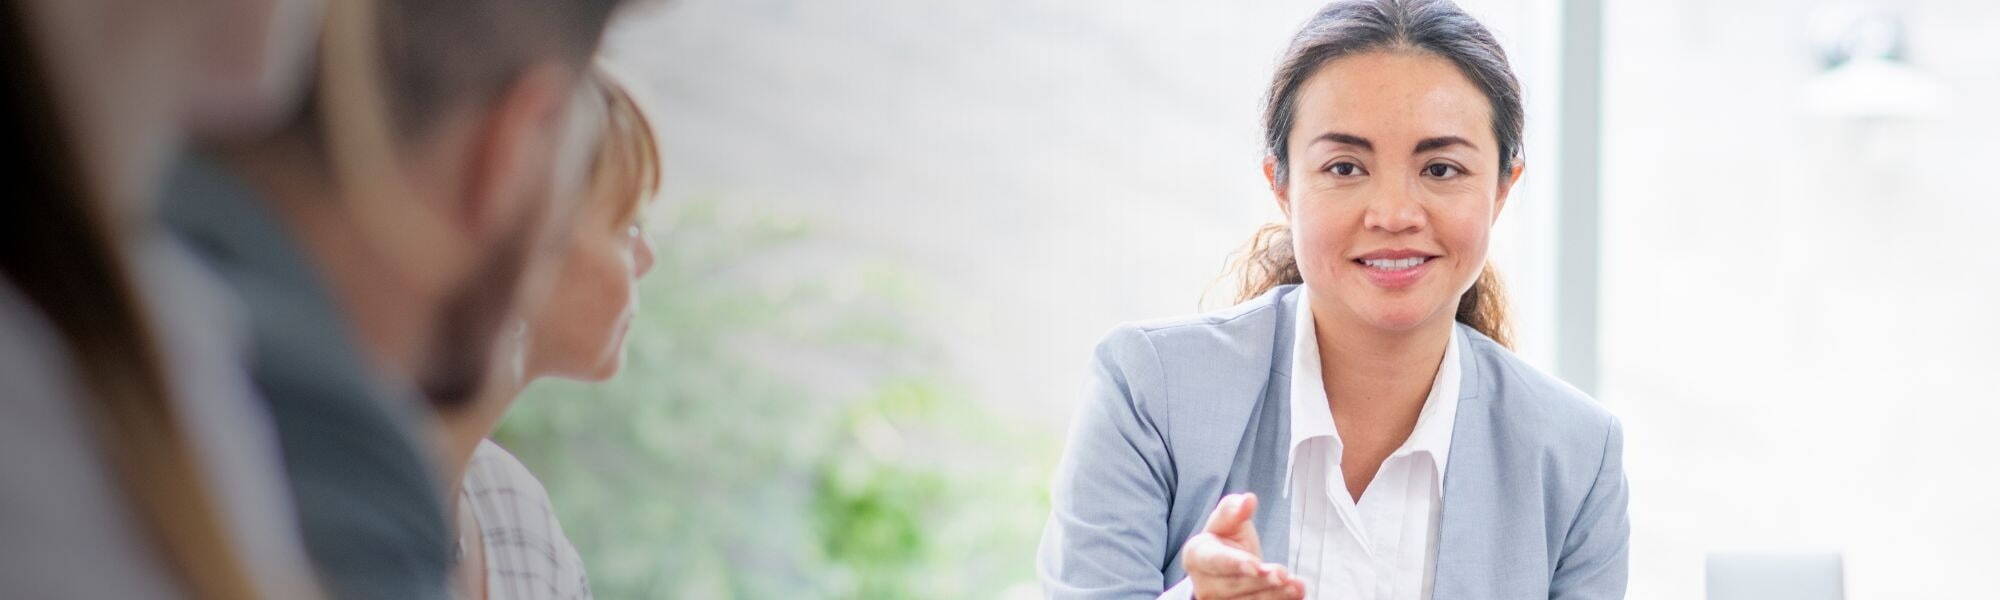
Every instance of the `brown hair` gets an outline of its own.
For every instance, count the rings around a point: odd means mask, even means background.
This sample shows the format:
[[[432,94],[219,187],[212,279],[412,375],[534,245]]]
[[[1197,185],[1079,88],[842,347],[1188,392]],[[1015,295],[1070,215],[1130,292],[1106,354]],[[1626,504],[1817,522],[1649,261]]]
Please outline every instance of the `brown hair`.
[[[1509,177],[1520,155],[1525,120],[1520,86],[1499,43],[1484,26],[1449,0],[1339,0],[1325,6],[1298,31],[1283,57],[1268,90],[1264,116],[1266,153],[1274,163],[1274,185],[1284,185],[1288,177],[1289,138],[1293,125],[1299,88],[1324,64],[1341,57],[1377,49],[1410,49],[1428,52],[1452,61],[1489,99],[1498,147],[1500,178]],[[1242,278],[1237,301],[1246,301],[1281,285],[1303,283],[1288,225],[1276,223],[1262,226],[1242,250],[1232,269]],[[1511,331],[1501,282],[1489,262],[1461,298],[1454,318],[1511,348]]]
[[[351,206],[358,225],[378,231],[404,230],[410,220],[436,220],[435,213],[406,211],[400,204],[413,195],[396,156],[410,141],[421,139],[432,129],[425,122],[445,110],[488,103],[541,59],[559,59],[583,71],[601,39],[608,18],[625,0],[579,0],[571,3],[530,0],[346,0],[328,4],[315,100],[288,131],[319,148],[342,202]],[[391,235],[380,238],[385,251],[415,262],[431,262],[413,271],[476,269],[468,278],[490,289],[511,289],[524,272],[525,253],[534,249],[525,235],[512,235],[495,250],[477,255],[460,252],[438,252],[429,239]],[[418,387],[435,408],[453,408],[470,401],[484,376],[485,358],[458,348],[428,357],[441,362],[419,378]],[[438,339],[441,346],[483,346],[502,320],[489,316],[512,307],[510,298],[461,293],[448,298]],[[565,150],[587,150],[584,137],[567,135],[583,120],[565,117],[556,154],[558,162],[576,155]],[[556,169],[562,174],[576,174],[580,169]]]
[[[431,133],[436,116],[460,105],[488,103],[535,61],[553,57],[570,64],[582,64],[597,50],[610,20],[626,0],[376,0],[376,21],[372,32],[377,45],[379,75],[388,92],[383,99],[399,142]]]
[[[635,218],[640,209],[659,191],[663,179],[660,153],[655,129],[632,92],[617,75],[600,65],[591,70],[587,84],[603,104],[602,118],[603,134],[591,160],[589,185],[592,202],[599,193],[610,194],[610,198],[620,203],[613,222],[622,223]]]
[[[89,420],[104,458],[154,548],[189,597],[248,600],[257,594],[234,546],[186,433],[142,299],[119,241],[125,237],[103,190],[83,168],[67,115],[55,100],[56,94],[19,2],[7,2],[0,20],[0,66],[9,80],[0,93],[0,128],[21,164],[15,173],[16,198],[0,204],[0,276],[18,289],[52,325],[77,373],[82,413]]]

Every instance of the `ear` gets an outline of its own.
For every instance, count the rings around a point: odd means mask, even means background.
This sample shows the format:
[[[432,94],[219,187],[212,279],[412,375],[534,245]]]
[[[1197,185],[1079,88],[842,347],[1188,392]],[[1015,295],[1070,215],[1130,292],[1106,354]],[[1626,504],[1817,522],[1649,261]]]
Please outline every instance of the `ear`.
[[[1286,186],[1278,181],[1276,176],[1277,160],[1275,156],[1267,154],[1262,164],[1262,170],[1268,185],[1273,193],[1279,208],[1289,221],[1290,215],[1290,210],[1288,192]]]
[[[1496,222],[1508,200],[1512,190],[1519,181],[1525,170],[1525,161],[1517,161],[1506,175],[1501,180],[1497,191],[1493,213],[1493,218]]]
[[[553,61],[533,65],[507,85],[474,121],[476,128],[469,137],[462,182],[454,216],[475,239],[492,239],[518,228],[521,215],[534,208],[533,203],[547,201],[546,192],[555,171],[555,151],[562,133],[562,119],[575,79],[574,70]]]

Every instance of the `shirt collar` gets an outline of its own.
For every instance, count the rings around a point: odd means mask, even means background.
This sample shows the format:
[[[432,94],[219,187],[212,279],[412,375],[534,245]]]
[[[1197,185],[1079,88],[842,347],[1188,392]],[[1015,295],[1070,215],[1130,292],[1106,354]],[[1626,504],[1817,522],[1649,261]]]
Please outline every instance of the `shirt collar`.
[[[1455,322],[1438,371],[1411,435],[1397,453],[1424,453],[1432,459],[1436,472],[1441,475],[1445,472],[1460,397],[1461,379],[1461,364],[1459,359],[1462,334]]]
[[[1289,400],[1291,428],[1283,493],[1289,495],[1296,460],[1301,446],[1308,440],[1319,437],[1328,437],[1332,446],[1332,460],[1340,460],[1343,447],[1331,414],[1321,373],[1321,361],[1316,338],[1316,330],[1306,287],[1299,286],[1295,315]],[[1438,474],[1445,472],[1460,394],[1461,366],[1459,358],[1462,334],[1454,323],[1440,366],[1411,435],[1391,456],[1421,453],[1430,458]],[[1442,476],[1434,480],[1438,493],[1442,493]]]
[[[1316,341],[1316,331],[1307,289],[1300,285],[1297,294],[1297,308],[1295,312],[1292,357],[1289,397],[1290,411],[1290,441],[1287,456],[1286,481],[1282,489],[1284,494],[1289,494],[1299,452],[1302,445],[1312,438],[1325,437],[1331,440],[1333,460],[1337,461],[1343,447],[1330,413],[1321,373],[1321,361]]]

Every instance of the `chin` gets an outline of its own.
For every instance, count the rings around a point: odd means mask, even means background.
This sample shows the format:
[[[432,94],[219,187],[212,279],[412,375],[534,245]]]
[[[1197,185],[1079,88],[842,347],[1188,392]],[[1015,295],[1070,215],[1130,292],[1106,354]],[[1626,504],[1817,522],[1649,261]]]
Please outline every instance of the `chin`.
[[[621,349],[613,351],[594,365],[582,379],[591,382],[602,382],[613,378],[622,370],[624,359],[624,353]]]
[[[1371,325],[1382,330],[1394,332],[1407,332],[1418,328],[1428,322],[1436,312],[1435,307],[1414,305],[1409,303],[1395,302],[1387,302],[1368,307],[1362,312]]]
[[[622,366],[618,361],[609,361],[586,370],[577,379],[584,382],[597,383],[609,380],[617,375]]]

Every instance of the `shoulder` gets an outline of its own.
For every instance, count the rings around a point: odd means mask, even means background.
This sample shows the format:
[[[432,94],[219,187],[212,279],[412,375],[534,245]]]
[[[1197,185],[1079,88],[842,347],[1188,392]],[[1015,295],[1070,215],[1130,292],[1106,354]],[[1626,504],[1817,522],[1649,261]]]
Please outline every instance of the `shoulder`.
[[[1468,327],[1460,326],[1466,341],[1464,362],[1477,372],[1467,374],[1466,384],[1473,387],[1464,394],[1478,393],[1490,406],[1499,432],[1520,441],[1530,441],[1561,454],[1587,455],[1594,460],[1611,451],[1622,437],[1622,426],[1616,416],[1595,399],[1564,381],[1535,367],[1498,343]]]
[[[190,444],[205,467],[218,504],[245,552],[245,562],[273,589],[296,589],[310,579],[308,561],[298,534],[288,524],[298,522],[271,415],[241,365],[245,352],[240,306],[222,282],[172,237],[158,231],[129,252],[140,268],[136,282],[150,301],[146,307],[152,314],[162,358]]]
[[[84,401],[89,398],[55,328],[28,297],[0,275],[0,429],[0,488],[0,518],[9,534],[0,538],[0,585],[7,597],[84,598],[164,598],[173,581],[163,563],[149,549],[145,530],[123,500],[117,477],[102,461],[97,437]]]
[[[1197,348],[1203,343],[1232,345],[1254,335],[1266,335],[1259,343],[1269,343],[1268,332],[1278,321],[1279,313],[1287,311],[1297,286],[1285,284],[1257,297],[1229,307],[1202,313],[1130,322],[1120,327],[1152,338],[1190,344]]]
[[[1204,313],[1130,322],[1119,325],[1105,336],[1098,346],[1098,360],[1124,366],[1142,366],[1150,360],[1155,366],[1210,362],[1233,359],[1260,359],[1268,365],[1276,336],[1290,330],[1280,327],[1290,309],[1288,302],[1295,286],[1282,286],[1259,297],[1227,308]]]
[[[530,597],[589,598],[587,579],[579,553],[565,535],[556,516],[552,502],[544,486],[514,455],[488,439],[478,445],[463,481],[463,492],[479,526],[487,554],[489,588],[495,597]],[[508,569],[494,570],[494,565],[509,565]]]
[[[1201,314],[1124,323],[1107,334],[1097,347],[1095,362],[1099,401],[1117,402],[1116,411],[1159,425],[1171,439],[1176,431],[1202,439],[1239,430],[1273,375],[1276,353],[1289,347],[1292,286],[1284,286],[1255,299],[1225,309]]]
[[[484,440],[477,447],[467,469],[463,483],[464,489],[478,498],[482,494],[499,494],[508,496],[525,508],[542,508],[552,510],[552,503],[543,485],[518,458],[491,440]]]

